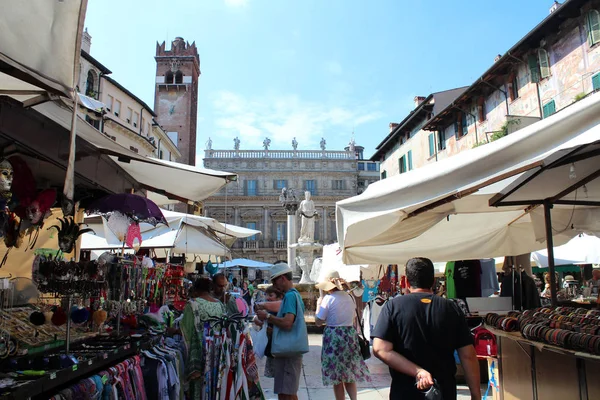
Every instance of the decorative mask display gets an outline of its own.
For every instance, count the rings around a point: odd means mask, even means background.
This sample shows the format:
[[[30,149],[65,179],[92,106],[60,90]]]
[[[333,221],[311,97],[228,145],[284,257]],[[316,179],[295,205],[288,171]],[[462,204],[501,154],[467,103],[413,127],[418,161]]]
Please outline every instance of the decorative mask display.
[[[60,250],[65,253],[69,253],[73,251],[77,238],[84,233],[91,232],[96,233],[90,228],[81,229],[82,223],[76,223],[72,217],[67,217],[63,219],[59,218],[57,219],[61,222],[61,226],[54,225],[48,229],[56,228],[58,231],[58,238],[59,246]]]
[[[5,198],[7,197],[10,198],[10,191],[12,187],[13,179],[13,168],[11,163],[6,159],[2,159],[0,162],[0,191]]]

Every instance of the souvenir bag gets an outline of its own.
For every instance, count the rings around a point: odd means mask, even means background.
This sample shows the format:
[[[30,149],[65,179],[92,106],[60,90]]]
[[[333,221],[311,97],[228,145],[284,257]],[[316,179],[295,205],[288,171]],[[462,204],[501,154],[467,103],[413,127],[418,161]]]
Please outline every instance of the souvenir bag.
[[[493,357],[497,356],[497,345],[495,336],[488,330],[482,327],[479,327],[474,330],[474,345],[476,352],[478,356],[489,356]]]
[[[296,298],[296,317],[291,329],[287,331],[275,326],[274,325],[272,338],[271,353],[275,358],[286,358],[299,356],[309,351],[307,329],[304,317],[304,312],[299,305],[303,301],[297,291],[294,290],[294,294]]]

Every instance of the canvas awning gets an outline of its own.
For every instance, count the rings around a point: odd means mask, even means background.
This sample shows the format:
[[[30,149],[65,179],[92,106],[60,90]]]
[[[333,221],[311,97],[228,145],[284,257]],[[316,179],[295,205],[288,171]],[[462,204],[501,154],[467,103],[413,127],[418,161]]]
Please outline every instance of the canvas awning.
[[[241,259],[237,259],[229,260],[222,263],[218,265],[218,268],[231,268],[242,267],[258,269],[263,270],[268,270],[272,268],[273,264],[247,259]]]
[[[550,117],[522,129],[504,138],[415,170],[370,185],[363,194],[338,202],[336,208],[338,236],[344,252],[343,260],[347,263],[404,263],[409,257],[424,256],[436,261],[459,259],[474,259],[527,253],[545,248],[544,210],[520,205],[496,208],[490,206],[489,200],[525,172],[543,164],[543,159],[556,151],[594,142],[600,140],[600,95],[595,94]],[[554,243],[559,246],[581,232],[600,232],[598,208],[582,207],[575,210],[571,206],[561,205],[552,208],[552,219],[558,231],[554,232]]]
[[[0,8],[2,12],[0,20],[0,89],[6,92],[0,94],[9,94],[6,90],[11,89],[11,94],[22,93],[18,96],[37,96],[43,91],[71,98],[78,62],[81,37],[87,4],[87,0],[69,0],[61,1],[31,0],[16,6],[12,0],[0,0]],[[15,81],[10,82],[13,76],[24,83],[15,87]]]
[[[192,204],[202,200],[214,193],[230,181],[237,180],[237,175],[233,173],[213,170],[142,156],[127,149],[115,142],[78,116],[77,129],[77,135],[97,148],[99,152],[109,155],[115,163],[140,184],[143,188],[176,200]],[[67,129],[71,127],[72,110],[69,105],[61,101],[51,101],[32,107],[38,112]]]
[[[229,256],[228,247],[237,239],[260,234],[260,231],[221,223],[215,219],[165,210],[161,210],[169,225],[159,224],[155,227],[144,223],[140,224],[140,230],[142,234],[142,248],[159,248],[172,249],[172,253],[201,254],[209,254],[223,256]],[[96,232],[96,235],[89,233],[82,236],[81,249],[86,250],[98,250],[117,249],[122,247],[122,243],[106,225],[106,219],[96,215],[92,215],[85,218],[85,223]]]

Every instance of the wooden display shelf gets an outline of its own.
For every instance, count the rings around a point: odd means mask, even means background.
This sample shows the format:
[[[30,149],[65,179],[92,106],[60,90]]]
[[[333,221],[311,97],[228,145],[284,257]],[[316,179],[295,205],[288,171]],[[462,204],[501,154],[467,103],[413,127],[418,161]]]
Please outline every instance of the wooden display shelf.
[[[546,350],[565,355],[572,355],[578,358],[587,359],[595,361],[600,361],[600,356],[589,353],[567,349],[562,347],[524,338],[520,332],[508,332],[488,326],[486,323],[485,328],[495,335],[507,338],[532,345],[540,351]]]

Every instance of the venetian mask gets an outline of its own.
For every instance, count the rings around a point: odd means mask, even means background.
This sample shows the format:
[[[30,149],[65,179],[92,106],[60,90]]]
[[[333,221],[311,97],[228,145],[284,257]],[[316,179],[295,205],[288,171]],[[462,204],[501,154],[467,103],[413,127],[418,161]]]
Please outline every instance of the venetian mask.
[[[0,192],[8,192],[11,190],[13,179],[13,168],[11,164],[8,160],[4,159],[0,161]]]

